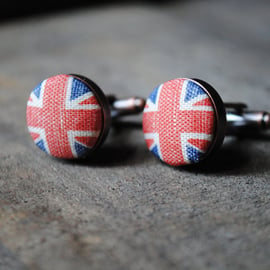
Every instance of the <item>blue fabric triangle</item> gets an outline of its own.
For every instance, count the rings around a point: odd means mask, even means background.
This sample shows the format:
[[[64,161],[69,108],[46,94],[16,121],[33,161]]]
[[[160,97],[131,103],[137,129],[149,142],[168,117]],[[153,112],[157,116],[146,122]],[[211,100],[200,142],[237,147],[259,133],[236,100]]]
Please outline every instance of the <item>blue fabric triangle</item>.
[[[156,157],[160,158],[158,151],[158,149],[157,145],[153,147],[151,151]]]
[[[80,157],[85,154],[88,149],[87,147],[79,143],[75,142],[75,149],[78,157]]]
[[[73,78],[71,89],[71,93],[70,100],[74,100],[80,96],[86,94],[87,92],[91,92],[91,91],[87,85],[81,81],[75,78]]]
[[[40,96],[42,81],[40,84],[36,86],[36,87],[33,91],[33,92],[37,98],[40,98]]]
[[[191,81],[188,81],[187,85],[186,90],[185,102],[187,102],[200,95],[206,94],[205,93],[205,91],[197,84]]]
[[[152,102],[154,105],[156,102],[157,97],[159,86],[160,88],[160,85],[156,87],[151,93],[149,97],[149,98]]]
[[[201,157],[203,153],[198,150],[195,148],[190,146],[186,146],[187,154],[188,159],[192,162],[194,163],[198,163],[201,159]]]
[[[36,143],[36,144],[42,151],[47,152],[45,148],[45,145],[43,140],[41,140]]]

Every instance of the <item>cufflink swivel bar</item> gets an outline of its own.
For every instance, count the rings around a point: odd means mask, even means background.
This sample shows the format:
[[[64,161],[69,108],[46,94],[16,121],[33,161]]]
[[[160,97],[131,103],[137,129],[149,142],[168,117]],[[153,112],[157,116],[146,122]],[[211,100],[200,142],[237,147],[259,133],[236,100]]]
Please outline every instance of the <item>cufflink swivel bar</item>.
[[[251,133],[258,132],[266,130],[270,128],[270,113],[263,111],[249,111],[246,104],[242,103],[225,103],[227,125],[226,134],[229,135],[238,135],[247,133]]]
[[[145,104],[145,99],[144,99],[137,97],[132,97],[124,99],[116,99],[116,97],[112,95],[108,95],[107,98],[109,102],[110,106],[111,115],[112,119],[115,119],[121,116],[138,114],[142,112],[144,108]]]

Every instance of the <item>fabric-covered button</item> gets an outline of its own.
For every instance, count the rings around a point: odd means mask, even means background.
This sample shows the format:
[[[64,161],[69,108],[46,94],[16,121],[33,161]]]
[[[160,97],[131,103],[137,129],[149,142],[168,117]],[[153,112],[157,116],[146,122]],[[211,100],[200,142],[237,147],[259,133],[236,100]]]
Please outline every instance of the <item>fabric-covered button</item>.
[[[101,107],[93,90],[89,85],[79,78],[72,75],[61,74],[47,79],[38,84],[31,93],[27,103],[27,113],[26,111],[28,129],[35,144],[43,151],[55,157],[68,159],[75,158],[79,158],[84,156],[94,148],[99,138],[103,123],[103,117]]]
[[[216,119],[215,110],[211,98],[202,86],[196,81],[191,79],[179,78],[164,83],[156,87],[152,92],[147,100],[144,110],[143,121],[143,131],[147,146],[154,155],[164,162],[170,165],[177,166],[200,162],[206,155],[210,147],[214,137],[216,126]]]

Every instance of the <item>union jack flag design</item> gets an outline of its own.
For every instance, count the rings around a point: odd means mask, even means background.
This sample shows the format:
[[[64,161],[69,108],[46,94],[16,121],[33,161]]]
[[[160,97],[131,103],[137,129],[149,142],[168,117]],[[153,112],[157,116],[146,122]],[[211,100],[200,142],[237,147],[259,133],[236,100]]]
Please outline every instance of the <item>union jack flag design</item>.
[[[170,165],[177,166],[193,163],[197,163],[202,160],[210,145],[215,131],[216,119],[214,108],[210,98],[204,90],[195,80],[181,78],[169,81],[156,87],[152,92],[147,100],[144,110],[143,119],[143,131],[147,146],[152,153],[164,162]]]
[[[31,93],[27,105],[27,110],[26,114],[28,129],[36,145],[45,152],[55,157],[69,159],[82,157],[94,147],[98,139],[102,125],[102,115],[101,108],[92,90],[85,83],[73,76],[64,74],[48,78],[40,83]]]

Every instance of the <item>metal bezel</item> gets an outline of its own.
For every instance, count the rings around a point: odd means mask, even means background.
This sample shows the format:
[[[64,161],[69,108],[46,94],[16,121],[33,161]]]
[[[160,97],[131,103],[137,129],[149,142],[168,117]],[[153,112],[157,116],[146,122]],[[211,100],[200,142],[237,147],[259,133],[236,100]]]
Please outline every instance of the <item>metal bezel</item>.
[[[225,136],[226,130],[226,112],[224,104],[219,94],[218,93],[211,85],[204,81],[200,79],[192,78],[193,79],[188,79],[199,85],[208,95],[212,102],[214,109],[216,117],[216,122],[215,133],[212,141],[209,147],[207,152],[203,155],[203,160],[213,154],[219,149],[223,142]]]
[[[99,87],[98,85],[88,78],[82,75],[74,74],[68,74],[71,76],[77,79],[78,79],[87,85],[93,92],[99,103],[101,107],[102,113],[102,126],[100,134],[97,141],[95,145],[86,155],[87,156],[97,149],[103,143],[107,136],[111,125],[111,121],[110,108],[109,103],[107,98],[103,92]]]

